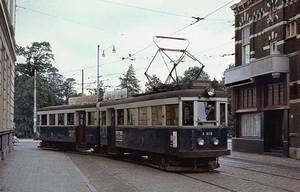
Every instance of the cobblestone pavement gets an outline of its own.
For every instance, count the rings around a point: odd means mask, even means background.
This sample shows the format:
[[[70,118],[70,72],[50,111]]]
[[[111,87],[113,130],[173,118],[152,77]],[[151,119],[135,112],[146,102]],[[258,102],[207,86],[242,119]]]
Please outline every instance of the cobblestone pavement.
[[[85,179],[85,178],[72,162],[69,157],[61,153],[49,151],[41,150],[36,147],[39,143],[35,143],[34,147],[32,147],[32,142],[27,142],[21,141],[15,144],[14,151],[8,155],[4,161],[0,161],[0,191],[17,192],[37,192],[41,191],[45,192],[47,191],[52,192],[54,191],[67,192],[82,191],[80,192],[93,191],[89,186]]]
[[[38,144],[31,141],[21,141],[15,145],[15,149],[4,161],[0,161],[0,191],[17,192],[22,191],[27,192],[54,191],[65,192],[63,191],[122,192],[148,192],[153,192],[160,191],[169,192],[228,191],[249,191],[253,192],[264,191],[299,191],[300,187],[300,161],[293,159],[262,155],[233,152],[230,156],[220,158],[221,167],[214,172],[206,173],[169,173],[134,163],[115,160],[103,157],[73,154],[67,153],[43,150],[36,148]]]

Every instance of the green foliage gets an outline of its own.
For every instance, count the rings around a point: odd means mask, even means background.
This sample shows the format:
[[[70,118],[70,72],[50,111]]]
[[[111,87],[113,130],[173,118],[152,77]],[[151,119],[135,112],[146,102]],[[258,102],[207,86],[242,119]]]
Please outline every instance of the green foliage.
[[[17,131],[20,136],[31,137],[33,125],[34,87],[34,71],[36,71],[37,99],[37,108],[53,105],[66,104],[69,97],[72,96],[76,96],[75,83],[75,79],[66,79],[60,74],[58,72],[57,68],[53,67],[51,63],[54,61],[54,56],[50,44],[47,42],[35,42],[26,47],[18,46],[16,48],[17,55],[25,58],[25,63],[17,63],[15,69],[15,82],[14,103],[15,107],[14,112],[14,119]]]
[[[228,96],[228,134],[230,137],[235,136],[235,120],[233,116],[232,116],[231,99],[231,93],[230,89],[225,86],[225,75],[224,77],[225,72],[224,71],[222,79],[219,81],[219,85],[221,89],[227,92]],[[226,70],[230,69],[234,67],[234,64],[230,64],[225,70]]]
[[[197,76],[198,76],[198,75],[200,71],[200,67],[198,66],[193,66],[195,67],[190,67],[185,71],[184,72],[182,77],[179,77],[179,82],[183,83],[188,81],[190,80],[194,80],[194,79]],[[209,80],[210,78],[208,74],[207,72],[206,74],[206,72],[202,70],[202,71],[197,79],[195,79],[196,80]]]
[[[98,98],[100,101],[103,100],[103,96],[105,92],[106,88],[104,85],[103,81],[100,81],[99,84],[99,93]],[[96,95],[97,93],[97,88],[88,88],[88,92],[92,95]]]
[[[136,78],[135,73],[135,71],[132,64],[131,63],[126,73],[122,75],[124,76],[123,77],[119,77],[119,79],[121,82],[120,87],[122,88],[120,89],[127,88],[127,92],[129,96],[131,96],[135,94],[138,94],[141,90],[139,83],[140,81]]]
[[[145,88],[146,86],[145,92],[152,92],[154,87],[157,87],[163,85],[163,84],[159,78],[154,74],[153,73],[152,77],[148,77],[151,79],[147,80],[149,81],[145,83]]]

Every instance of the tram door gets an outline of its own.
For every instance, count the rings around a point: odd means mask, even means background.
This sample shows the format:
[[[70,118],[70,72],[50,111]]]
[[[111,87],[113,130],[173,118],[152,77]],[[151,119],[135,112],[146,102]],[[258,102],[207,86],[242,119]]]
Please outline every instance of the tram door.
[[[78,111],[79,118],[79,122],[78,126],[79,125],[76,129],[76,142],[77,146],[75,147],[80,148],[85,148],[86,141],[85,134],[86,118],[86,112],[84,111]]]
[[[116,152],[114,151],[115,147],[116,136],[115,133],[115,109],[110,109],[111,125],[112,126],[108,127],[108,151],[111,152]]]

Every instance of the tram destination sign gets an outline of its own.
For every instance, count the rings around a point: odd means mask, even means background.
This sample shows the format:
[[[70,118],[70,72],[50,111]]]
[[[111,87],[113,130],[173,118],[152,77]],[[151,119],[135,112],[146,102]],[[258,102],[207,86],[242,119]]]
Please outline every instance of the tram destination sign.
[[[127,90],[125,87],[124,89],[116,90],[108,92],[105,92],[103,98],[104,101],[113,100],[115,100],[127,98]]]
[[[90,95],[90,96],[74,97],[69,98],[68,103],[70,104],[68,105],[72,105],[85,104],[96,103],[98,102],[98,98],[97,95]]]

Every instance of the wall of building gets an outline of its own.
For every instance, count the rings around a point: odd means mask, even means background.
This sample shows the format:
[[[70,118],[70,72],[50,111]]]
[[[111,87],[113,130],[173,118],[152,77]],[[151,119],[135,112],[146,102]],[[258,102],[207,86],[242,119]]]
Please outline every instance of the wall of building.
[[[300,1],[294,0],[242,0],[231,7],[235,14],[235,68],[228,70],[225,74],[225,84],[232,89],[232,111],[235,116],[237,124],[237,138],[234,139],[232,144],[233,150],[248,152],[264,153],[275,149],[271,147],[279,147],[283,156],[300,159],[300,125],[299,121],[300,117]],[[245,27],[250,27],[250,61],[247,65],[243,61],[243,37],[242,32]],[[242,118],[250,114],[256,114],[255,117],[259,118],[260,123],[255,125],[249,124],[249,127],[242,126]],[[261,130],[261,134],[245,135],[241,132],[249,129],[253,131]],[[274,71],[280,75],[277,79],[273,70],[278,68],[272,66],[285,66],[286,71]],[[262,70],[270,67],[269,71],[262,73],[258,71],[260,65]],[[272,52],[272,41],[276,42],[276,50]],[[280,140],[280,144],[276,145],[273,140]],[[237,78],[229,78],[235,73],[237,74]],[[287,62],[281,62],[284,56]],[[245,70],[252,70],[246,73]],[[257,129],[250,126],[257,126]],[[292,32],[287,29],[293,29]],[[255,102],[254,106],[251,102]],[[226,81],[226,76],[229,77]]]
[[[15,64],[16,58],[14,49],[15,45],[15,39],[14,35],[15,33],[14,29],[15,17],[15,0],[0,0],[0,159],[4,159],[8,154],[13,149],[12,138],[14,127],[14,122],[13,124],[14,116],[14,76]]]

